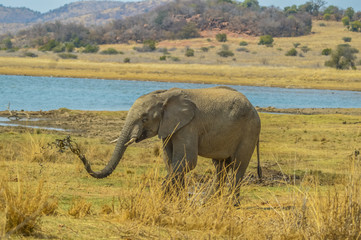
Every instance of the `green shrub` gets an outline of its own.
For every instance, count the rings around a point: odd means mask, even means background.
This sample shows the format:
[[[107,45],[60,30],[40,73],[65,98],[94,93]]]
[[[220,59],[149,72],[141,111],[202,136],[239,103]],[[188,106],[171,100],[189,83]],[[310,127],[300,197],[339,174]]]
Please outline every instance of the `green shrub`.
[[[216,40],[219,42],[226,42],[227,40],[227,35],[223,33],[224,34],[220,33],[216,35]]]
[[[249,44],[245,41],[242,41],[238,44],[241,46],[247,46]]]
[[[274,41],[273,37],[270,35],[263,35],[265,36],[261,36],[258,44],[261,45],[272,45]]]
[[[301,49],[302,52],[306,53],[311,50],[308,46],[302,46]]]
[[[352,40],[352,38],[350,37],[344,37],[342,38],[344,42],[351,42]]]
[[[354,21],[350,23],[350,31],[356,32],[360,32],[361,30],[361,22],[359,21]]]
[[[160,61],[165,61],[166,60],[166,56],[165,55],[160,57]]]
[[[180,60],[180,58],[176,57],[171,57],[171,60],[175,62],[179,62]]]
[[[116,49],[112,48],[108,48],[108,49],[102,51],[99,53],[106,55],[115,55],[119,53]]]
[[[327,21],[329,21],[331,18],[331,14],[327,13],[323,15],[323,19]]]
[[[187,48],[185,54],[185,56],[190,57],[194,56],[194,50],[190,48]]]
[[[237,48],[237,51],[240,52],[249,52],[249,50],[247,48],[243,47],[241,48]]]
[[[296,49],[294,48],[290,49],[289,51],[287,51],[285,55],[288,56],[297,56],[298,53]]]
[[[346,16],[341,19],[343,20],[341,20],[344,26],[349,26],[350,24],[350,18],[347,16]]]
[[[208,52],[209,50],[209,48],[207,47],[201,47],[201,50],[204,52]]]
[[[95,53],[99,51],[99,46],[97,45],[87,44],[89,45],[86,45],[82,52],[83,53]]]
[[[52,51],[55,47],[59,45],[60,43],[55,40],[51,39],[53,40],[50,40],[42,46],[40,47],[39,48],[40,51]]]
[[[143,43],[143,49],[146,50],[151,51],[155,51],[156,49],[156,41],[154,40],[149,39],[151,40],[145,40]]]
[[[294,48],[296,48],[302,44],[298,42],[297,43],[293,43]]]
[[[128,58],[124,58],[123,62],[126,63],[130,63],[131,59],[130,61],[130,58],[126,57]]]
[[[60,53],[65,51],[65,45],[64,44],[60,44],[58,45],[51,50],[55,53]]]
[[[325,66],[331,67],[342,70],[351,68],[356,70],[355,63],[356,58],[355,54],[359,52],[358,50],[352,47],[348,44],[340,44],[342,45],[338,45],[335,51],[332,51],[331,58],[331,59],[325,62]]]
[[[331,48],[325,48],[327,49],[323,49],[321,53],[323,55],[327,56],[331,54],[332,50]]]
[[[34,53],[30,52],[25,52],[24,55],[26,57],[30,57],[35,58],[33,57],[38,57],[38,55]]]
[[[70,42],[69,43],[65,43],[65,48],[66,52],[73,52],[75,48],[75,47],[74,43]]]
[[[216,53],[220,56],[223,57],[227,57],[234,56],[234,54],[230,49],[229,51],[229,46],[227,45],[222,45],[222,50]]]
[[[324,23],[320,23],[319,26],[322,27],[326,27],[326,24]]]
[[[57,55],[59,56],[59,57],[63,59],[77,59],[77,55],[70,53],[61,53]]]

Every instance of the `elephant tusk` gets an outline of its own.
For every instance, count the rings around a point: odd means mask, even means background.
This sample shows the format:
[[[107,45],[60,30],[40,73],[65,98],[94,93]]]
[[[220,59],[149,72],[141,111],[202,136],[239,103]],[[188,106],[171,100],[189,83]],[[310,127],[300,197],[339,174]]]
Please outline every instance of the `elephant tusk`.
[[[113,140],[109,143],[114,143],[118,141],[119,138],[117,138]]]
[[[136,138],[132,138],[131,140],[126,143],[125,144],[124,146],[126,147],[130,145],[136,141]]]

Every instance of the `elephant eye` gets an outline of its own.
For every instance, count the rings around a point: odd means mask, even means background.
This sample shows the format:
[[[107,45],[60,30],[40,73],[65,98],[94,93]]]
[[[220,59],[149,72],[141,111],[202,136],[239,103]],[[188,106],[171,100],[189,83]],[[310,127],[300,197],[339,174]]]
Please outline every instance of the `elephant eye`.
[[[143,117],[142,120],[143,123],[147,122],[149,120],[145,117]]]

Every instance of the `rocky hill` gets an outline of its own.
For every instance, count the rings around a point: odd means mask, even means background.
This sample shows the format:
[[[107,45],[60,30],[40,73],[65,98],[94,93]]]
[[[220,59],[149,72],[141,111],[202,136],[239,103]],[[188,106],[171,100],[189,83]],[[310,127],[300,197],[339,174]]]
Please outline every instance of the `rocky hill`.
[[[67,23],[72,22],[80,23],[86,26],[97,25],[101,25],[114,20],[122,19],[128,16],[133,16],[147,12],[165,3],[171,2],[173,0],[146,0],[138,2],[103,1],[80,1],[67,4],[61,7],[42,14],[27,8],[17,8],[7,7],[0,5],[0,35],[9,32],[13,33],[20,29],[28,27],[36,23],[59,21]]]

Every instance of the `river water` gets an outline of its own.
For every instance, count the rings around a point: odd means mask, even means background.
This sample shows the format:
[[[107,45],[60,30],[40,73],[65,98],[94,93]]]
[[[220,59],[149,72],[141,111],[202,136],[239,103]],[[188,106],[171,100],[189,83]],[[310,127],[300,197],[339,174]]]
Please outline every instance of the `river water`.
[[[50,110],[61,108],[77,109],[82,110],[128,110],[135,100],[140,96],[152,91],[160,89],[168,89],[173,87],[184,88],[205,88],[215,86],[210,84],[173,83],[161,82],[127,81],[91,79],[67,78],[41,77],[19,76],[0,75],[0,110],[6,110],[9,103],[12,110],[23,110],[27,111]],[[291,89],[267,87],[230,86],[245,94],[254,106],[264,107],[289,108],[361,108],[361,92],[326,90],[298,89]]]

